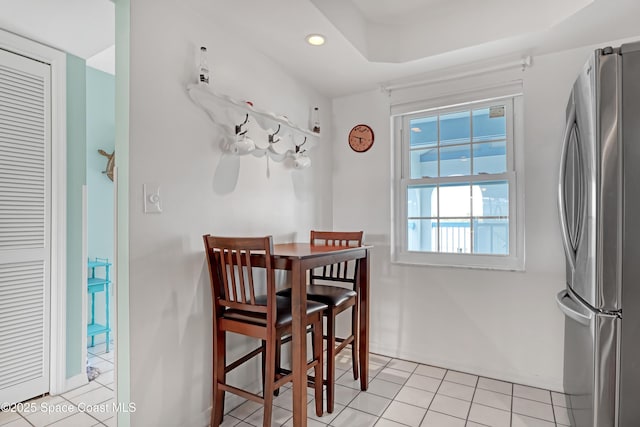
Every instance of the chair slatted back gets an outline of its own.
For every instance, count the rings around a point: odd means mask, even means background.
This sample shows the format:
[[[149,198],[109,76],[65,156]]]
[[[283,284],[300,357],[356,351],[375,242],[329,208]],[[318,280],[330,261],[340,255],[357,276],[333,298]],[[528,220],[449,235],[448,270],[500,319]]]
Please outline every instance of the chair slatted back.
[[[322,280],[352,283],[355,288],[358,272],[359,261],[346,261],[344,262],[322,267],[312,271],[310,275],[310,283],[314,284],[315,279]],[[310,244],[315,245],[340,246],[349,246],[356,247],[362,245],[363,231],[355,232],[316,231],[312,230],[310,234]]]
[[[205,235],[203,238],[206,250],[211,283],[211,287],[215,313],[220,317],[226,308],[267,314],[267,323],[271,320],[275,321],[275,277],[272,265],[272,253],[273,245],[271,236],[254,238],[240,237],[220,237]],[[256,285],[252,269],[257,268],[252,260],[252,255],[259,255],[261,259],[264,258],[264,266],[266,270],[267,306],[256,303]]]

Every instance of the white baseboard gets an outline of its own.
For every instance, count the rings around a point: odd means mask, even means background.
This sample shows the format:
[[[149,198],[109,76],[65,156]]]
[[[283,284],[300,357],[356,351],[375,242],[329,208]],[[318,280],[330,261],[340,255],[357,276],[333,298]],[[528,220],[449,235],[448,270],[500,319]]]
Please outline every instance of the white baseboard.
[[[73,377],[66,379],[64,387],[63,393],[75,389],[84,385],[88,384],[88,378],[86,372],[77,375]]]
[[[535,377],[515,372],[499,371],[484,368],[480,366],[463,364],[448,360],[443,360],[426,358],[423,354],[416,354],[398,349],[389,347],[375,343],[371,343],[370,348],[371,352],[391,357],[458,371],[494,379],[560,392],[563,392],[564,388],[561,380],[559,381],[553,378]]]
[[[191,419],[189,424],[187,425],[198,426],[206,427],[210,426],[209,421],[210,423],[210,417],[212,408],[210,405],[205,411],[201,412],[198,416]]]

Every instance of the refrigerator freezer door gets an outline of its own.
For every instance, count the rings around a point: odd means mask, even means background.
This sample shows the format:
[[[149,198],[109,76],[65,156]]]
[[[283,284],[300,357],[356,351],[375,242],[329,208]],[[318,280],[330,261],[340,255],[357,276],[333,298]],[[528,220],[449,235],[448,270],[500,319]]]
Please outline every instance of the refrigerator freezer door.
[[[570,290],[560,291],[556,298],[558,305],[565,315],[565,340],[564,383],[565,393],[569,396],[571,425],[575,427],[617,427],[617,392],[618,345],[620,325],[620,320],[616,315],[600,314],[581,302]]]
[[[596,54],[584,67],[574,85],[567,109],[567,120],[560,167],[559,188],[559,207],[563,240],[567,262],[566,275],[567,284],[586,300],[595,298],[596,276],[596,214],[595,189],[597,180],[596,125],[596,73],[598,58]]]
[[[621,309],[621,280],[622,178],[619,129],[620,115],[620,78],[619,55],[615,53],[604,55],[601,50],[597,52],[585,66],[574,86],[569,106],[561,166],[559,201],[567,264],[567,284],[583,300],[596,309],[613,312]]]

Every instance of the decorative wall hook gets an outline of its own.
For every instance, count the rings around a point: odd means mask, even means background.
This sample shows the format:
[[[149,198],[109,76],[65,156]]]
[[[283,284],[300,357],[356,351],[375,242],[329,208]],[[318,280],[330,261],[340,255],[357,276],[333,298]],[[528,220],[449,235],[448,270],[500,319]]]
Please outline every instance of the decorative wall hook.
[[[269,135],[268,139],[269,143],[276,143],[280,141],[280,138],[274,138],[276,134],[278,134],[281,128],[281,126],[279,123],[277,129],[274,133]]]
[[[306,151],[307,150],[303,150],[299,149],[307,142],[307,138],[305,135],[303,143],[299,145],[296,144],[295,147],[295,153],[302,153]]]
[[[113,172],[115,161],[115,151],[114,151],[110,154],[101,149],[98,150],[99,154],[100,154],[108,158],[107,164],[105,169],[102,173],[106,174],[108,178],[112,181],[113,181]]]
[[[249,118],[249,114],[247,113],[245,116],[245,120],[241,123],[235,126],[235,131],[236,135],[240,134],[242,131],[242,126],[246,124],[248,122]]]

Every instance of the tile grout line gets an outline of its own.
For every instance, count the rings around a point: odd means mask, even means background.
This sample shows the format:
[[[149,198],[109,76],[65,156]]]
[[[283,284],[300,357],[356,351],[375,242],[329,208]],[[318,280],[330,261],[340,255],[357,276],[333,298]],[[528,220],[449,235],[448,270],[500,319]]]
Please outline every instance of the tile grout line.
[[[513,424],[513,409],[514,395],[513,397],[514,389],[514,385],[515,384],[511,383],[511,396],[510,415],[510,426],[514,425]]]
[[[415,362],[405,361],[406,362],[415,363],[416,365],[409,374],[409,375],[404,381],[401,385],[400,389],[395,394],[391,401],[387,406],[380,416],[378,418],[380,419],[388,409],[395,400],[396,402],[395,398],[406,385],[406,384],[417,369],[420,365],[420,364]],[[403,360],[401,359],[392,358],[385,366],[389,366],[387,365],[393,360]],[[426,415],[426,411],[425,410],[425,414],[421,419],[421,423],[422,421]],[[397,401],[400,403],[404,403],[408,405],[410,405],[410,404],[403,402],[401,402]],[[390,420],[396,422],[398,421]],[[412,405],[410,406],[414,406],[416,405]],[[406,372],[408,371],[403,371]],[[425,408],[420,408],[423,409]]]
[[[404,386],[413,373],[417,368],[420,364],[414,362],[410,363],[416,363],[416,367],[411,371],[409,376],[402,384],[398,384],[401,386],[399,391],[395,393],[393,397],[390,399],[385,396],[381,396],[371,392],[371,395],[388,400],[390,400],[389,404],[384,408],[381,415],[370,414],[370,413],[349,406],[363,391],[357,388],[358,393],[348,404],[344,405],[344,407],[337,416],[334,417],[328,425],[331,426],[331,423],[337,419],[343,411],[347,408],[370,415],[376,416],[377,419],[374,425],[378,423],[388,408],[395,400],[395,398],[399,392]],[[390,358],[385,364],[381,365],[380,371],[369,380],[376,379],[381,372],[386,368],[395,369],[389,367],[389,363],[394,360],[402,360],[400,359]],[[346,371],[341,377],[348,374],[351,371]],[[397,384],[390,381],[386,381],[393,384]],[[380,379],[380,381],[385,381],[385,380]],[[402,372],[408,372],[407,370]],[[348,388],[350,387],[344,386]]]
[[[552,396],[550,391],[549,390],[549,395],[551,402],[552,413],[554,421],[554,425],[557,427],[558,424],[557,423],[556,412],[555,405],[553,405],[553,396]]]
[[[479,377],[480,379],[479,375],[476,379],[474,390],[472,395],[468,411],[467,410],[467,415],[465,419],[465,424],[469,422],[469,418],[471,410],[473,403],[473,399],[475,396],[477,390],[477,386],[479,382]]]
[[[420,424],[422,424],[424,421],[437,395],[439,390],[443,383],[447,373],[451,370],[448,369],[444,369],[445,371],[443,376],[440,380],[440,382],[434,393],[433,392],[434,395],[429,404],[425,413],[425,414],[422,419]]]
[[[348,408],[370,415],[373,415],[349,406],[358,396],[360,396],[363,391],[357,388],[358,393],[348,404],[344,405],[344,408],[329,422],[328,426],[331,426],[331,423],[336,420],[345,409]],[[369,384],[371,380],[375,379],[388,365],[394,358],[389,359],[384,365],[381,365],[381,370],[369,380],[366,382]],[[395,400],[392,398],[389,403],[382,412],[383,414],[387,410],[389,405]],[[376,423],[373,425],[377,424],[382,417],[382,415],[376,416],[377,418]],[[379,396],[375,394],[371,393],[373,395],[382,398],[386,398],[383,396]],[[351,371],[347,371],[342,375],[346,375]],[[334,398],[335,400],[335,393]]]
[[[78,413],[84,413],[98,422],[98,423],[103,424],[103,422],[85,411],[80,411],[78,405],[73,402],[65,397],[61,395],[60,396],[65,400],[66,400],[77,408],[78,408]],[[76,397],[79,397],[90,392],[92,392],[101,388],[102,387],[106,388],[111,391],[113,391],[102,385],[101,386],[82,394]],[[98,405],[102,404],[107,401],[106,399],[105,401],[97,403],[95,404]],[[66,419],[70,417],[66,417],[62,419]]]
[[[380,416],[378,416],[374,426],[379,424],[382,419],[389,420],[382,417],[392,402],[395,401],[395,398],[399,393],[405,385],[408,380],[415,371],[420,364],[417,365],[404,383],[399,385],[401,386],[399,390],[392,395],[394,396],[390,399],[391,401],[387,406]],[[391,361],[396,358],[390,358],[381,368],[378,373],[374,377],[373,379],[378,379],[381,381],[387,382],[393,384],[397,384],[390,381],[382,380],[384,379],[377,378],[380,373],[388,366]],[[372,395],[387,399],[389,399],[385,396],[381,396],[371,392]],[[398,424],[405,425],[407,424],[399,423]],[[400,358],[396,360],[401,360]],[[416,362],[411,362],[414,363]]]
[[[17,411],[16,411],[20,417],[26,421],[29,425],[35,427],[35,425],[28,420],[23,414]]]

